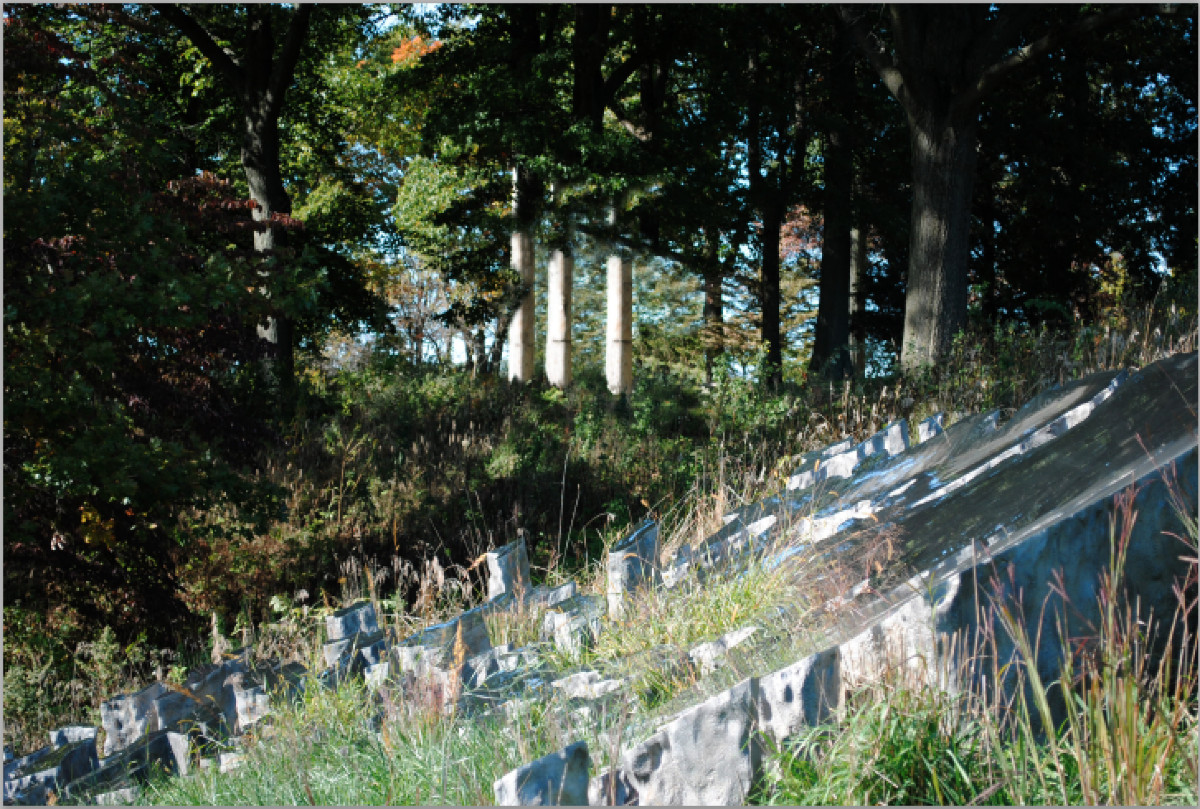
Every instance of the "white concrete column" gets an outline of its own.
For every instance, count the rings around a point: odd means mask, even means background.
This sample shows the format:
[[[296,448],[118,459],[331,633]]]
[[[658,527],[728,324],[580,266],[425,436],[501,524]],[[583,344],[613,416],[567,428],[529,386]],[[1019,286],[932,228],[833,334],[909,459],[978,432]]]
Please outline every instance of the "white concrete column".
[[[528,290],[512,320],[509,331],[509,379],[518,382],[527,382],[533,379],[535,367],[535,316],[534,285],[535,271],[532,239],[528,233],[516,231],[512,234],[512,267],[518,271]]]
[[[571,384],[571,352],[572,348],[571,329],[572,288],[573,280],[573,257],[566,251],[559,249],[552,252],[548,266],[547,307],[546,377],[551,385],[564,389]]]
[[[627,394],[632,391],[632,265],[631,261],[618,255],[609,256],[607,263],[607,330],[606,375],[608,387],[614,395]]]

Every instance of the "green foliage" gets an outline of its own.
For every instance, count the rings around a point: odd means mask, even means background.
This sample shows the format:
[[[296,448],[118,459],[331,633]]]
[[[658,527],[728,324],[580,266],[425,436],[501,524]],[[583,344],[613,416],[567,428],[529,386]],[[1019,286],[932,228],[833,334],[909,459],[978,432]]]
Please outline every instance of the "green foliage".
[[[546,705],[533,705],[517,723],[494,718],[460,722],[441,714],[440,696],[434,692],[405,694],[389,689],[373,693],[354,681],[329,691],[315,681],[307,682],[302,699],[293,706],[277,704],[278,715],[245,752],[243,765],[225,775],[212,768],[179,778],[162,777],[149,785],[142,799],[149,805],[485,805],[493,801],[492,783],[511,768],[565,746],[570,729],[551,718]]]
[[[142,635],[127,643],[121,643],[112,627],[104,626],[93,636],[90,628],[60,609],[47,620],[34,611],[6,604],[4,611],[5,662],[4,681],[4,743],[19,751],[29,752],[45,745],[48,731],[70,724],[85,723],[99,724],[99,706],[102,701],[122,692],[129,692],[141,687],[166,663],[181,656],[172,650],[155,650]],[[90,636],[91,640],[73,640]]]
[[[5,566],[7,603],[32,609],[64,608],[89,621],[170,636],[163,617],[182,618],[167,557],[173,544],[170,527],[179,509],[228,499],[245,504],[269,502],[241,473],[265,432],[258,402],[257,342],[248,330],[265,307],[256,291],[259,265],[248,249],[245,206],[211,175],[175,182],[160,120],[143,121],[121,100],[97,106],[112,90],[95,68],[111,63],[118,77],[134,84],[147,70],[135,45],[114,38],[68,10],[28,7],[6,10],[5,88],[22,102],[6,108],[6,119],[17,122],[6,152],[33,174],[5,169]]]
[[[520,296],[520,279],[504,266],[507,256],[506,234],[511,226],[506,220],[509,214],[505,202],[509,189],[495,167],[459,167],[419,156],[408,164],[394,211],[397,228],[407,247],[422,256],[429,271],[440,273],[451,287],[450,307],[441,315],[449,322],[475,325],[508,310]]]
[[[870,689],[856,696],[840,728],[819,727],[804,731],[783,757],[782,772],[762,797],[764,802],[799,805],[964,805],[979,802],[995,805],[1009,804],[1006,794],[994,791],[984,799],[980,797],[991,784],[987,751],[981,729],[973,721],[960,722],[952,698],[935,691],[893,691],[887,694]]]
[[[352,554],[392,562],[388,602],[408,605],[424,593],[414,566],[441,558],[456,582],[474,582],[464,569],[486,548],[525,535],[538,576],[588,568],[613,537],[648,514],[670,510],[691,491],[719,512],[730,496],[725,461],[738,456],[751,492],[775,486],[795,454],[846,436],[863,437],[897,416],[1015,407],[1050,383],[1195,347],[1195,132],[1193,11],[1144,19],[1057,63],[1031,87],[1048,114],[1024,120],[1014,97],[1003,97],[981,132],[995,159],[982,161],[997,239],[977,244],[978,322],[928,374],[819,387],[802,376],[813,263],[788,261],[783,276],[784,387],[763,391],[760,328],[755,215],[773,189],[747,190],[749,133],[765,141],[754,148],[796,161],[793,177],[767,153],[764,172],[809,199],[821,175],[813,145],[823,129],[826,10],[686,8],[439,7],[435,40],[418,11],[343,6],[316,9],[280,117],[279,169],[296,218],[277,222],[288,243],[268,259],[253,253],[239,140],[244,109],[229,83],[156,6],[15,6],[4,8],[4,153],[5,655],[16,712],[6,722],[28,744],[51,722],[83,717],[92,700],[68,688],[82,660],[113,686],[116,647],[128,658],[192,633],[212,611],[249,623],[281,592],[337,598],[339,562]],[[521,289],[508,265],[510,169],[529,174],[537,243],[568,243],[577,253],[576,385],[566,393],[537,382],[522,389],[477,373],[497,365],[505,315]],[[872,102],[862,118],[859,214],[873,231],[865,324],[874,341],[894,337],[904,273],[906,186],[893,167],[903,139],[894,107]],[[603,262],[615,240],[638,253],[635,391],[614,401],[601,374]],[[288,316],[307,367],[282,419],[255,328],[269,314]],[[295,8],[230,5],[189,9],[222,47],[239,48],[251,17],[274,26],[278,47]],[[450,335],[465,326],[493,335],[493,358],[469,372],[450,367]],[[1165,255],[1172,273],[1161,299],[1144,309],[1152,253]],[[787,83],[795,42],[783,30],[806,36],[807,95]],[[702,278],[723,293],[722,323],[702,310]],[[363,363],[318,362],[336,335]],[[389,296],[409,347],[389,334],[378,292]],[[763,71],[746,94],[747,48],[727,42],[750,42]],[[697,535],[713,529],[710,515],[689,524]],[[449,603],[447,587],[425,605]]]

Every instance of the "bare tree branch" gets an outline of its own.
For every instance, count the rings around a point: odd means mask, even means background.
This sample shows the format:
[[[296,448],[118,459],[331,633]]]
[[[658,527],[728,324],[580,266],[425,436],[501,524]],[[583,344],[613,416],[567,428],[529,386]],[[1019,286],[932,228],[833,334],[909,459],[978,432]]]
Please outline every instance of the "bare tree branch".
[[[621,103],[614,97],[610,97],[607,103],[607,108],[613,112],[618,122],[635,138],[641,142],[645,143],[651,141],[653,133],[632,121]]]
[[[276,111],[282,108],[284,95],[291,83],[299,56],[304,43],[307,38],[314,4],[303,3],[297,5],[289,24],[282,52],[273,67],[268,88],[269,102]]]
[[[1089,15],[1065,26],[1058,26],[1043,36],[984,69],[977,81],[954,100],[953,105],[958,109],[968,109],[1004,81],[1033,65],[1037,60],[1053,51],[1065,43],[1096,33],[1119,22],[1142,15],[1148,10],[1161,7],[1140,5],[1109,6],[1103,11]]]
[[[244,74],[242,66],[232,51],[220,46],[206,29],[181,7],[176,3],[152,6],[155,10],[188,37],[200,52],[213,63],[214,67],[236,86],[240,90],[244,80]]]
[[[617,93],[624,84],[634,73],[644,60],[638,54],[621,63],[603,83],[603,94],[605,98],[615,98]]]
[[[851,7],[844,5],[838,7],[839,14],[860,51],[864,54],[891,94],[899,101],[906,111],[911,115],[911,97],[902,73],[895,65],[892,59],[888,58],[886,49],[867,28],[864,22],[860,7]]]

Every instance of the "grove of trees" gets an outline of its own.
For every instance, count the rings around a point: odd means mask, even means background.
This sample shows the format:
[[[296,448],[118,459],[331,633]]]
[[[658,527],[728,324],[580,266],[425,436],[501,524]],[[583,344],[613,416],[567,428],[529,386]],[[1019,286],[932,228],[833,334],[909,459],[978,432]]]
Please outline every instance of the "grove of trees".
[[[1194,302],[1197,266],[1196,6],[1127,5],[545,4],[380,5],[252,4],[4,5],[4,626],[67,613],[78,631],[108,623],[154,634],[172,617],[195,626],[209,569],[194,549],[271,535],[298,507],[281,480],[304,463],[301,436],[339,415],[330,386],[374,396],[370,373],[423,379],[468,370],[477,395],[525,396],[507,382],[509,333],[531,316],[544,352],[547,258],[556,249],[575,265],[572,335],[580,384],[604,361],[605,261],[616,254],[634,262],[636,375],[688,379],[692,398],[737,374],[773,396],[814,383],[914,374],[940,359],[971,324],[1073,327],[1098,321],[1108,306],[1148,302],[1167,288]],[[322,559],[371,542],[419,558],[417,534],[437,534],[436,519],[404,536],[393,518],[387,536],[347,538],[340,504]],[[341,473],[367,437],[337,433]],[[434,409],[435,392],[394,405],[396,414]],[[637,394],[611,400],[612,413],[638,412]],[[514,244],[533,250],[526,272],[514,264]],[[258,565],[228,575],[287,577]],[[577,460],[547,457],[536,463],[564,471]],[[492,457],[487,474],[522,466]],[[517,479],[494,496],[523,497]]]

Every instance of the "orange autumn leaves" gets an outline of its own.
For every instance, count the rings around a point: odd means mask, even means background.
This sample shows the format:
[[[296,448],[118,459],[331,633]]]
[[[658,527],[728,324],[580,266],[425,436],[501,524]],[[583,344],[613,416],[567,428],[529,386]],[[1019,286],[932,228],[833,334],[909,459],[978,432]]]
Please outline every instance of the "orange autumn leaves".
[[[439,40],[428,40],[418,35],[416,35],[408,39],[403,40],[399,46],[393,49],[391,56],[391,63],[399,65],[408,64],[441,47],[443,43]],[[363,59],[356,64],[360,68],[366,64],[367,60]]]
[[[392,52],[392,63],[400,64],[415,60],[441,47],[442,42],[438,40],[429,41],[419,36],[415,36],[410,39],[406,40]]]

